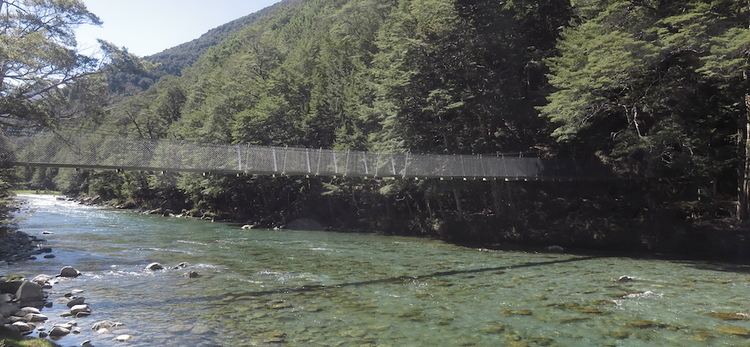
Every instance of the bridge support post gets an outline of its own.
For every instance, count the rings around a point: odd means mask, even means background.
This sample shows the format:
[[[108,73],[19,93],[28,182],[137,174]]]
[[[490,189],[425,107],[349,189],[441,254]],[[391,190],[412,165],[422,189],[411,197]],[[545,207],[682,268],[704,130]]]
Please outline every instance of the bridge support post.
[[[274,172],[278,172],[278,167],[276,155],[276,151],[275,148],[272,148],[273,166],[273,170]]]

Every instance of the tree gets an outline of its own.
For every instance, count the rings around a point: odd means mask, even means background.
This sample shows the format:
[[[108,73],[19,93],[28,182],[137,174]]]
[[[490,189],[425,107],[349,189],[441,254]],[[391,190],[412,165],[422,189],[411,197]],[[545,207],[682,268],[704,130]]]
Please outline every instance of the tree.
[[[30,121],[47,123],[49,116],[42,102],[60,92],[61,88],[96,72],[99,62],[76,51],[76,42],[73,30],[76,26],[84,24],[101,24],[100,18],[88,11],[81,0],[0,0],[0,79],[0,124],[15,125],[20,121]]]

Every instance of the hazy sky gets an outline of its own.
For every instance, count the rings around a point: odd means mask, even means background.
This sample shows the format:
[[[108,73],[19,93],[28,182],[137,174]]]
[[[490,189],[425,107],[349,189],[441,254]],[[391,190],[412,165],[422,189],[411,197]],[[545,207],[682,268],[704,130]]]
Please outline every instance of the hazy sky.
[[[101,18],[104,23],[101,27],[91,26],[82,26],[76,30],[79,48],[88,53],[95,53],[97,46],[96,39],[100,38],[121,46],[127,47],[130,52],[140,56],[150,55],[196,38],[210,29],[272,5],[280,0],[110,0],[84,0],[89,10]]]

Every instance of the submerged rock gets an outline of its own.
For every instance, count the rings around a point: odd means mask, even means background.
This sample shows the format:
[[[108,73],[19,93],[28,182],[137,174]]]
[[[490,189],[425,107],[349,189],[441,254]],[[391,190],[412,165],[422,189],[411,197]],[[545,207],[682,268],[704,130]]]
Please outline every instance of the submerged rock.
[[[727,321],[733,321],[750,320],[750,315],[749,315],[745,313],[725,312],[710,312],[708,315],[714,318],[715,318]]]
[[[67,266],[62,268],[60,272],[59,277],[69,278],[73,278],[77,277],[82,273],[76,269],[70,266]]]
[[[186,262],[182,262],[173,267],[171,268],[174,270],[182,269],[187,267],[190,265]]]
[[[193,271],[192,271],[189,272],[184,275],[188,278],[198,278],[202,276],[197,272]]]
[[[720,332],[720,333],[730,335],[743,337],[750,338],[750,329],[734,326],[721,326],[716,329]]]
[[[634,278],[629,276],[623,275],[625,276],[620,276],[617,280],[617,282],[621,283],[625,283],[634,281]]]
[[[119,322],[116,322],[108,320],[105,320],[94,323],[92,326],[92,330],[98,331],[102,329],[111,329],[115,327],[123,326],[123,324]]]
[[[146,270],[155,271],[162,270],[165,268],[159,263],[155,262],[148,264],[145,268]]]

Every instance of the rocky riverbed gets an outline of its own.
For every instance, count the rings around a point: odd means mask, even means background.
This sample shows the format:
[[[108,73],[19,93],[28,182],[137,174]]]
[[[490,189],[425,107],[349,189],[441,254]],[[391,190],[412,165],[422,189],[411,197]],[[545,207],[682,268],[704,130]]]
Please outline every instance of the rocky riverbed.
[[[81,275],[81,271],[69,266],[62,268],[56,276],[41,274],[30,279],[14,276],[8,276],[0,277],[0,343],[4,338],[19,339],[25,336],[52,340],[56,341],[70,334],[111,335],[112,340],[118,342],[127,342],[132,340],[133,336],[123,323],[111,320],[99,320],[90,318],[94,313],[93,309],[84,296],[85,291],[81,289],[74,289],[58,297],[51,297],[49,290],[62,281],[73,281]],[[145,266],[143,271],[148,272],[179,270],[186,269],[190,265],[184,262],[168,268],[158,263],[151,263]],[[55,305],[63,305],[68,308],[56,317],[50,317],[43,312],[45,308],[51,308]],[[188,278],[197,278],[201,275],[194,271],[189,271],[183,275]],[[91,340],[85,340],[81,343],[81,347],[92,346]],[[91,324],[90,330],[84,328],[84,324]]]

